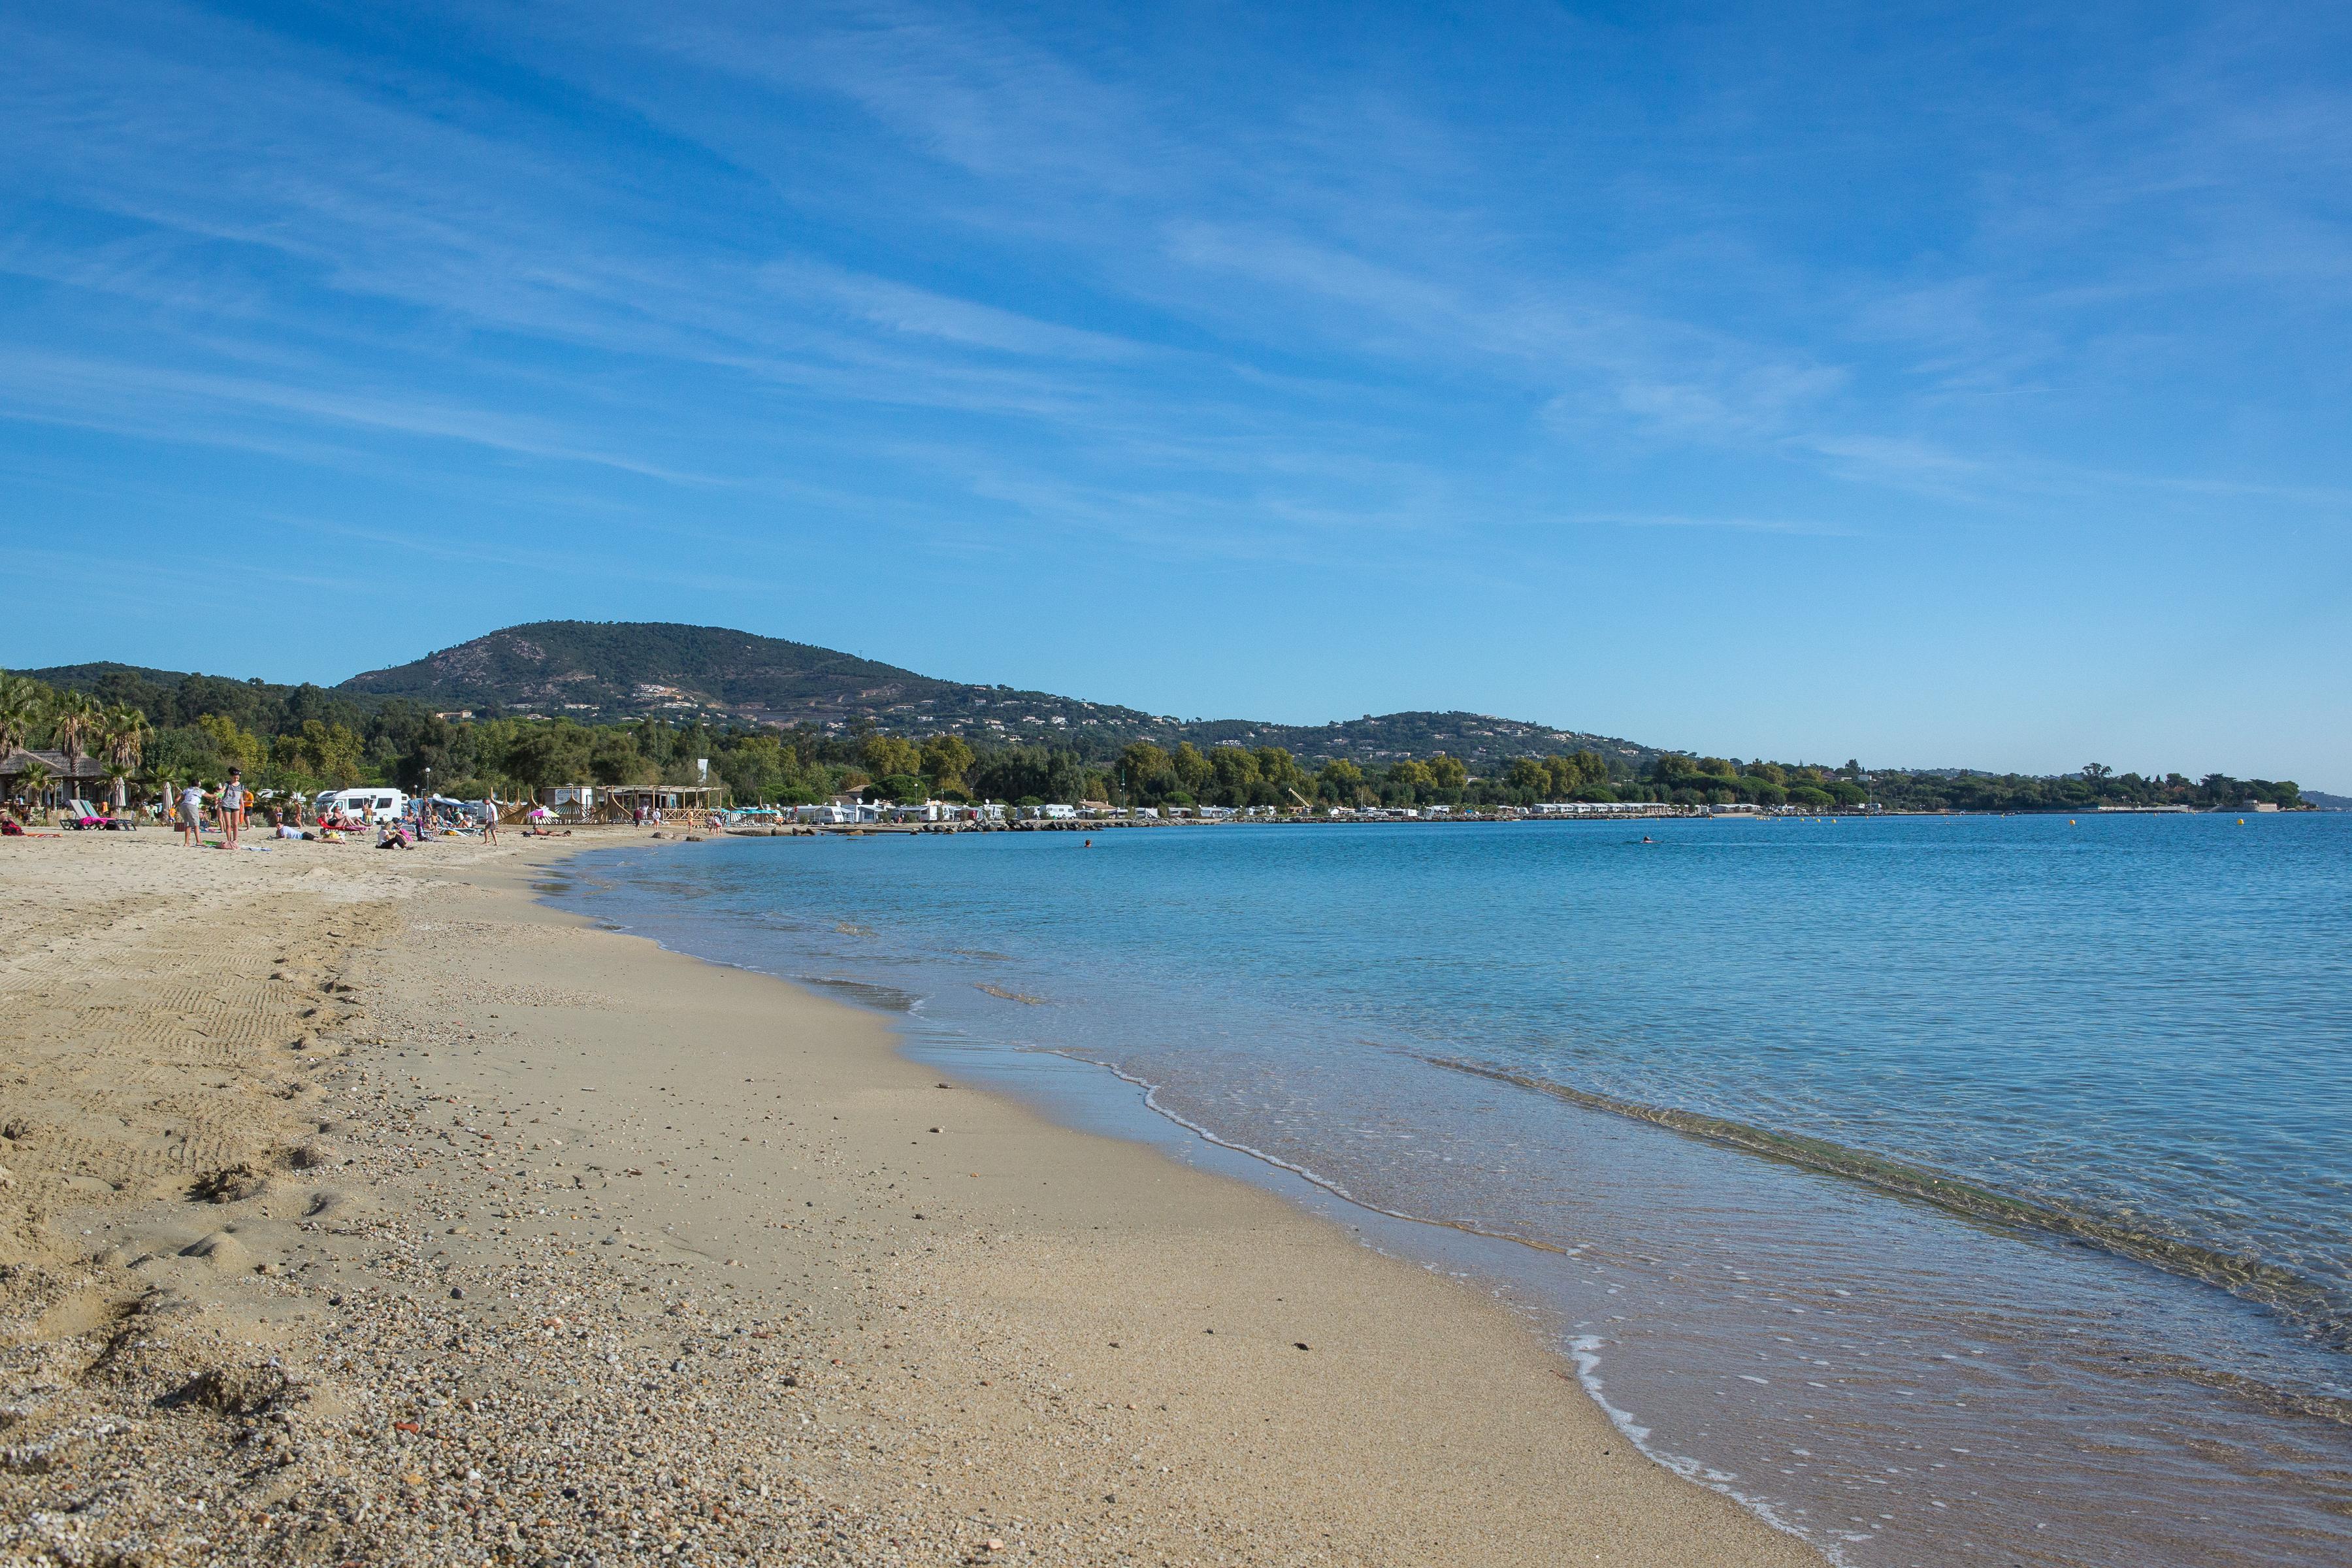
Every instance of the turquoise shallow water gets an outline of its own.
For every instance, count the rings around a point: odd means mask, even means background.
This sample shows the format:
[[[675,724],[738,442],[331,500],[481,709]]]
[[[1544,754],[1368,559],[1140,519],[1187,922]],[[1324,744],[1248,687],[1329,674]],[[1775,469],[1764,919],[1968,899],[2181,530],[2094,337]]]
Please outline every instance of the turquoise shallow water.
[[[1003,1077],[1082,1121],[1138,1090],[1062,1063],[1096,1062],[1149,1088],[1153,1110],[1379,1210],[1465,1229],[1403,1226],[1382,1241],[1481,1277],[1538,1313],[1646,1447],[1856,1563],[2341,1562],[2352,1549],[2352,1444],[2328,1407],[2352,1392],[2352,816],[1535,825],[1233,828],[922,838],[736,841],[590,857],[562,897],[684,949],[828,985],[900,1013],[914,1047]],[[1906,1162],[2105,1227],[2267,1271],[2237,1294],[2033,1227],[1995,1226],[1443,1066],[1435,1058],[1635,1103],[1691,1110]]]

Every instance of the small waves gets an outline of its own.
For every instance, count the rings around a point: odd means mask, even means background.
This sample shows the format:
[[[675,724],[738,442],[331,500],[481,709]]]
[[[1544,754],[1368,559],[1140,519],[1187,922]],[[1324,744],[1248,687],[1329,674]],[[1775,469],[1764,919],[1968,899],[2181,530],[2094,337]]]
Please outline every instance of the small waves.
[[[1801,1134],[1783,1133],[1709,1114],[1628,1100],[1532,1074],[1446,1057],[1423,1056],[1430,1066],[1526,1088],[1580,1106],[1663,1127],[1687,1135],[1859,1183],[1990,1225],[2042,1231],[2212,1285],[2272,1310],[2307,1330],[2330,1349],[2352,1352],[2352,1306],[2325,1284],[2264,1260],[2236,1255],[2045,1202],[2028,1200],[1873,1152]],[[2200,1378],[2209,1385],[2263,1394],[2263,1402],[2283,1413],[2320,1415],[2352,1426],[2352,1399],[2265,1387],[2245,1378],[2215,1373]]]
[[[1075,1052],[1050,1049],[1045,1053],[1098,1068],[1143,1091],[1143,1105],[1156,1115],[1210,1143],[1289,1173],[1360,1209],[1407,1223],[1449,1229],[1485,1239],[1506,1242],[1540,1251],[1565,1255],[1571,1250],[1564,1246],[1519,1232],[1485,1227],[1473,1223],[1384,1207],[1351,1191],[1341,1182],[1313,1168],[1243,1142],[1226,1137],[1168,1107],[1160,1098],[1160,1086],[1112,1065]]]
[[[1652,1429],[1610,1399],[1600,1371],[1604,1342],[1595,1335],[1581,1334],[1571,1337],[1566,1346],[1581,1388],[1627,1441],[1647,1458],[1681,1477],[1732,1499],[1771,1527],[1807,1542],[1839,1568],[1846,1568],[1849,1560],[1837,1544],[1790,1521],[1770,1500],[1750,1495],[1736,1487],[1737,1477],[1655,1445]]]
[[[908,1014],[919,1010],[921,1001],[919,994],[900,988],[860,979],[831,975],[804,974],[797,977],[800,983],[861,1005],[897,1014]]]
[[[1670,860],[1570,832],[1129,835],[1113,857],[1069,857],[1024,835],[951,840],[918,867],[821,843],[782,884],[771,858],[701,857],[690,899],[667,867],[597,856],[598,878],[548,891],[671,936],[676,946],[790,976],[900,1017],[919,1058],[993,1057],[1005,1086],[1103,1131],[1230,1151],[1318,1210],[1352,1205],[1366,1242],[1482,1281],[1555,1327],[1581,1382],[1636,1449],[1863,1568],[2156,1562],[2334,1567],[2352,1547],[2352,1385],[2347,1371],[2347,1031],[2336,1000],[2352,942],[2310,913],[2352,896],[2344,840],[2295,823],[2266,835],[2206,836],[2198,823],[2110,824],[2057,845],[2041,824],[1884,824],[1844,837],[1696,835]],[[1802,942],[1720,940],[1697,910],[1767,934],[1806,910]],[[1036,1064],[1040,1055],[1109,1069],[1133,1097]]]

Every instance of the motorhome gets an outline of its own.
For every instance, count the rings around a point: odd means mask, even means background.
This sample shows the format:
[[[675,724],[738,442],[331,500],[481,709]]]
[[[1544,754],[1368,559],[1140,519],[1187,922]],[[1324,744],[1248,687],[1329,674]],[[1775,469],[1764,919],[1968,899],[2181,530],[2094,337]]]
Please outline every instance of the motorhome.
[[[322,792],[312,802],[313,816],[323,819],[338,816],[375,824],[384,824],[398,820],[407,809],[408,797],[404,792],[386,786],[371,786]]]
[[[877,823],[882,820],[885,808],[878,804],[859,801],[853,795],[843,795],[825,803],[798,805],[791,808],[793,816],[799,822],[832,826]]]

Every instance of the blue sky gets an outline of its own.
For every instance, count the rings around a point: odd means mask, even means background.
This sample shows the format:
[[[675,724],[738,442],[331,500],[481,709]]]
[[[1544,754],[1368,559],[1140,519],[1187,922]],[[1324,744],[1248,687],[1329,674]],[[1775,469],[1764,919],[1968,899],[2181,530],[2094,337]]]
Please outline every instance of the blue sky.
[[[1467,707],[1726,754],[2011,768],[2216,768],[2351,791],[2352,13],[2324,6],[1609,5],[1024,7],[624,5],[191,7],[83,3],[0,11],[0,529],[12,582],[0,663],[98,658],[328,682],[527,618],[695,620],[840,647],[950,677],[1045,688],[1180,714],[1300,721],[1414,707]]]

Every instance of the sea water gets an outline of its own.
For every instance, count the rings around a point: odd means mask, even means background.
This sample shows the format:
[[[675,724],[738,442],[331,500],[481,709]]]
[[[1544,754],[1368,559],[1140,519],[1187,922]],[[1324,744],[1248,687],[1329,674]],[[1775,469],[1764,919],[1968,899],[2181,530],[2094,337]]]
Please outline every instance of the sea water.
[[[1644,1450],[1853,1563],[2344,1563],[2352,1552],[2352,816],[2303,815],[1308,826],[719,841],[591,855],[562,876],[560,900],[688,952],[769,971],[898,1011],[912,1048],[1028,1093],[1062,1116],[1247,1163],[1393,1248],[1477,1279],[1526,1310]],[[1638,1119],[1654,1110],[1721,1119],[1693,1134]]]

